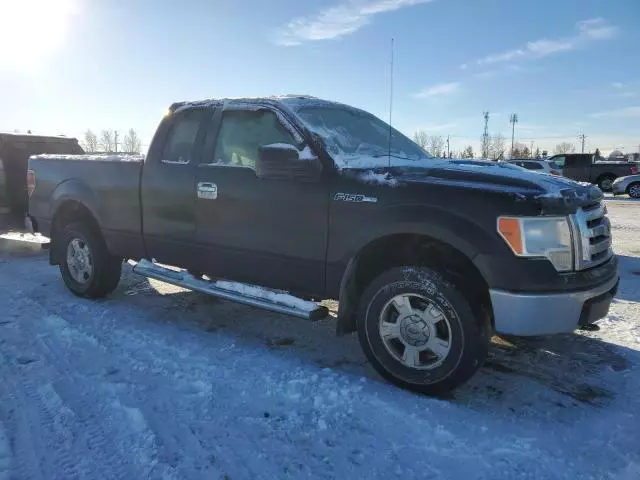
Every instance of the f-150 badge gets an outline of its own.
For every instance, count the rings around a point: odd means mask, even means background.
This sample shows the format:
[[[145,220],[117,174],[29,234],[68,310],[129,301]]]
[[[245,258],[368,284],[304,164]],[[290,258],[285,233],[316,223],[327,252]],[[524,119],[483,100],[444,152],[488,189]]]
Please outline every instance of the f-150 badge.
[[[371,197],[360,194],[336,193],[334,197],[334,201],[339,201],[357,203],[365,202],[372,203],[376,203],[378,199],[375,197]]]

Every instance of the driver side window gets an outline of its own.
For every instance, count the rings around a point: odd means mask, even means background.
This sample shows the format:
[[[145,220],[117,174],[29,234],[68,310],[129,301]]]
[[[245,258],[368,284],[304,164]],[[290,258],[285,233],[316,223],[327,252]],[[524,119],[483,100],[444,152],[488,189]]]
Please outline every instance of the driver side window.
[[[209,164],[216,165],[247,167],[254,169],[258,157],[259,147],[266,145],[280,143],[294,145],[298,143],[287,129],[283,127],[275,113],[267,110],[249,111],[231,110],[223,113],[221,124],[218,134],[213,161]]]

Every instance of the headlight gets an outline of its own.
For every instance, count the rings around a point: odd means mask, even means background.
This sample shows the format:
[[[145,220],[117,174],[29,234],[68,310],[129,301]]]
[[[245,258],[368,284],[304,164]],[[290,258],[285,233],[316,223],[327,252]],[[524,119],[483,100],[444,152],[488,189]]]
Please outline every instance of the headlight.
[[[520,257],[546,257],[558,271],[563,272],[573,270],[573,245],[570,226],[567,217],[498,217],[498,232],[515,254]]]

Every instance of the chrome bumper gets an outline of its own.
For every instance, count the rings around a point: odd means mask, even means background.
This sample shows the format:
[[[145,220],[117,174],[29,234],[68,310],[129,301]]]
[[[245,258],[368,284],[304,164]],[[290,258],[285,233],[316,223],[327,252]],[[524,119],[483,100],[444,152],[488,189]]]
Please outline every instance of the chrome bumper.
[[[496,332],[506,334],[521,336],[545,335],[570,332],[574,330],[580,325],[588,324],[606,316],[611,302],[617,290],[619,279],[617,276],[592,290],[562,293],[537,294],[515,293],[502,290],[489,290],[494,314]]]

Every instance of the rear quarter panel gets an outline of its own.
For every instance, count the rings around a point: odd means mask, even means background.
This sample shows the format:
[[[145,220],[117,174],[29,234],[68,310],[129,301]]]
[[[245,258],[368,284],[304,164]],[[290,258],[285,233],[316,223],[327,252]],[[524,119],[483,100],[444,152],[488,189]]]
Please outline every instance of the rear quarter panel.
[[[112,253],[134,258],[143,252],[141,229],[141,216],[139,196],[139,180],[142,163],[130,161],[125,162],[92,160],[79,160],[45,159],[31,158],[28,167],[36,172],[36,187],[29,204],[29,212],[41,226],[50,225],[56,211],[65,201],[77,201],[89,209],[98,223]]]

